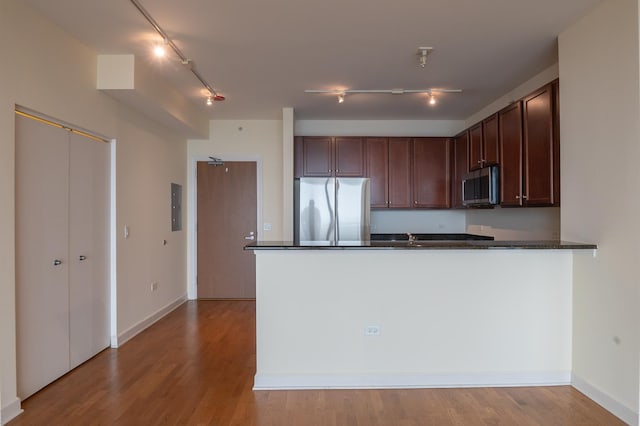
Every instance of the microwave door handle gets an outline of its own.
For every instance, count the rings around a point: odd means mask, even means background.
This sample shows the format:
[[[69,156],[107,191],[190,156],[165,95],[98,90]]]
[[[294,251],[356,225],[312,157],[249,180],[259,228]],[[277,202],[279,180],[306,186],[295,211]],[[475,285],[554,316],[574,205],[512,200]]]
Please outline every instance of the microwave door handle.
[[[466,201],[465,198],[465,187],[466,179],[463,179],[461,182],[461,193],[462,203],[464,206]]]

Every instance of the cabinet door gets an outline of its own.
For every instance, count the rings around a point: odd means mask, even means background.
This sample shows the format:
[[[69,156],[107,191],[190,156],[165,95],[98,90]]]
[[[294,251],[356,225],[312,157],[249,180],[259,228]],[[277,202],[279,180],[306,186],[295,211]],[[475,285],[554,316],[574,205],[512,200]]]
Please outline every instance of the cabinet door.
[[[460,208],[464,207],[462,200],[462,182],[466,173],[468,173],[468,167],[469,163],[468,158],[468,132],[465,132],[457,136],[453,140],[453,154],[452,191],[452,208]]]
[[[446,138],[417,138],[413,140],[413,186],[414,206],[426,208],[450,208],[450,139]]]
[[[554,206],[559,206],[561,197],[560,192],[560,116],[559,81],[557,79],[552,83],[553,87],[554,99],[553,105],[554,109],[554,121],[553,125],[554,129],[554,179],[553,202]]]
[[[389,179],[388,183],[389,199],[389,208],[412,208],[412,202],[411,155],[411,138],[389,138],[388,142],[389,162]]]
[[[331,137],[304,137],[302,141],[303,155],[303,175],[309,177],[330,177],[333,173],[333,145]]]
[[[17,388],[18,396],[23,400],[64,374],[69,370],[69,306],[68,201],[69,139],[67,131],[17,115],[15,124],[16,168],[16,289]]]
[[[553,205],[554,199],[554,140],[553,117],[553,94],[552,85],[547,85],[524,99],[524,125],[525,169],[524,181],[525,185],[524,197],[526,196],[525,204],[535,206]]]
[[[483,136],[482,123],[479,123],[469,129],[469,169],[472,170],[478,169],[482,167],[483,157],[482,149],[483,145]]]
[[[522,145],[522,103],[519,101],[499,112],[500,168],[500,176],[501,206],[522,206],[522,178],[523,174],[522,165],[523,158]]]
[[[371,208],[384,208],[388,207],[388,189],[389,167],[388,142],[388,138],[369,138],[365,140],[366,164],[366,175],[370,180],[370,196]]]
[[[303,177],[304,167],[304,161],[303,138],[298,136],[294,138],[294,178],[298,178]]]
[[[342,177],[364,177],[365,173],[364,166],[364,143],[363,138],[343,137],[335,137],[335,176]]]
[[[110,145],[75,134],[69,133],[69,156],[70,160],[69,175],[69,267],[70,368],[74,368],[109,346],[109,217]]]
[[[498,121],[498,115],[495,114],[483,120],[483,166],[497,165],[499,162]]]

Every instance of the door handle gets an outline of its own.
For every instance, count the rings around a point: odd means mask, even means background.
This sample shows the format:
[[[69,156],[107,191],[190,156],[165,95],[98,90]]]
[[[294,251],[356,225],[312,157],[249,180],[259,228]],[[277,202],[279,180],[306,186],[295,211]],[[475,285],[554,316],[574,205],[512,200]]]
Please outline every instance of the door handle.
[[[253,231],[249,233],[249,236],[245,236],[244,239],[247,240],[255,240],[255,234]]]
[[[86,260],[86,256],[82,255],[79,256],[79,261],[83,261]]]
[[[53,264],[54,266],[58,266],[62,264],[62,261],[58,259],[54,259]]]

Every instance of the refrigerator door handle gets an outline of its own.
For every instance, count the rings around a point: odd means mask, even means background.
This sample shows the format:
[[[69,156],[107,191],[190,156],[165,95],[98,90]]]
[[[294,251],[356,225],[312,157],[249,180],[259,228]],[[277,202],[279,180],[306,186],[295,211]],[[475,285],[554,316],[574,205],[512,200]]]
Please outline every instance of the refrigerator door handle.
[[[339,179],[335,178],[335,189],[334,193],[335,201],[334,206],[335,204],[335,233],[334,231],[336,246],[340,239],[340,234],[339,229],[340,231],[339,222],[339,213],[338,215],[339,210],[338,201],[339,195],[340,183]]]

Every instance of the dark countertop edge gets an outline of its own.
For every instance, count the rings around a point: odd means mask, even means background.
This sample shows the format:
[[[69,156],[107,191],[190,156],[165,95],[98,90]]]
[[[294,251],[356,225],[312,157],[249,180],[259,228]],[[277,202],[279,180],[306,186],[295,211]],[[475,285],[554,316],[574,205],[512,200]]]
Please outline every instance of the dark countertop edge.
[[[551,240],[547,241],[480,241],[475,240],[471,241],[422,241],[417,243],[378,241],[359,243],[344,243],[340,245],[317,245],[297,244],[285,241],[260,241],[252,243],[244,247],[245,250],[468,250],[511,249],[567,250],[590,250],[597,249],[597,245],[564,241]]]

